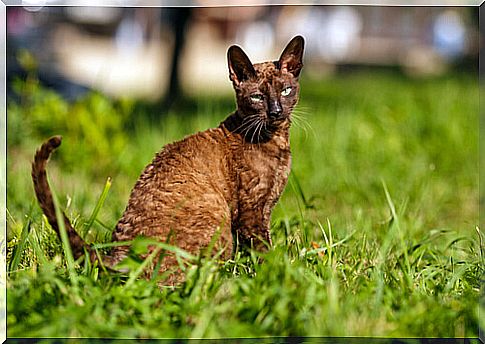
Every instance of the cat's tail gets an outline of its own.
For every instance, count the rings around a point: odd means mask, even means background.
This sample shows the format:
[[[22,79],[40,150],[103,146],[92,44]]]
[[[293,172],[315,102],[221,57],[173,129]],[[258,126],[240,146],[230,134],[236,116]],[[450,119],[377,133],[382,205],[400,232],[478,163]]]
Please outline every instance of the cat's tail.
[[[59,225],[57,221],[52,193],[47,179],[46,170],[47,162],[51,154],[56,148],[60,146],[62,138],[61,136],[54,136],[42,144],[42,145],[36,152],[32,166],[32,176],[35,192],[40,206],[48,220],[49,223],[61,240]],[[91,257],[93,257],[93,253],[90,248],[74,229],[66,215],[63,212],[62,216],[67,233],[74,258],[76,259],[82,256],[84,252],[84,247],[89,252]]]

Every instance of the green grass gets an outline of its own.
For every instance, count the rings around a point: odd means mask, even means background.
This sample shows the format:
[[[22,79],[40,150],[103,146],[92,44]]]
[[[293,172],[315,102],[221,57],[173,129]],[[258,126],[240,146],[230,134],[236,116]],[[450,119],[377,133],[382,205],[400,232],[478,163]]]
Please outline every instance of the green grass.
[[[483,268],[483,236],[478,229],[478,86],[476,78],[461,76],[411,80],[398,75],[370,73],[340,76],[314,83],[303,76],[301,99],[291,137],[293,165],[289,184],[274,211],[272,221],[273,248],[260,264],[255,253],[224,262],[201,257],[187,266],[188,281],[175,289],[157,287],[156,280],[137,279],[137,275],[105,274],[102,267],[67,261],[65,249],[47,224],[35,202],[30,176],[30,164],[36,147],[49,136],[60,133],[65,139],[49,165],[50,179],[62,207],[88,241],[105,242],[125,207],[130,190],[143,168],[164,144],[216,125],[233,109],[232,98],[196,98],[193,107],[149,119],[154,108],[127,99],[112,101],[97,92],[71,105],[37,85],[35,79],[15,84],[21,99],[8,104],[8,162],[7,218],[8,238],[7,324],[9,337],[120,337],[124,338],[310,336],[477,337],[479,322],[478,296]],[[130,262],[136,270],[144,262],[134,259]]]

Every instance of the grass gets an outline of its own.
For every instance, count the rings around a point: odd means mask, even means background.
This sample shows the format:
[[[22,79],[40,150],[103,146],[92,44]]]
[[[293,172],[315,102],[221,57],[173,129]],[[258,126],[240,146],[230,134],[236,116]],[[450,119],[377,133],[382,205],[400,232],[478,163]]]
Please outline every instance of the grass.
[[[187,281],[178,288],[157,288],[156,279],[148,281],[132,275],[105,273],[100,266],[66,260],[70,251],[56,238],[35,202],[29,171],[33,152],[44,139],[58,133],[65,137],[49,166],[50,178],[60,204],[78,229],[90,242],[109,242],[110,232],[123,210],[138,174],[162,145],[216,125],[233,109],[232,98],[196,98],[194,107],[150,119],[151,107],[126,99],[113,101],[96,92],[71,105],[37,84],[35,78],[15,83],[19,99],[8,103],[7,259],[9,264],[7,285],[8,337],[198,338],[289,336],[477,337],[479,323],[478,306],[480,279],[483,274],[483,236],[478,227],[478,81],[472,77],[452,75],[433,79],[410,79],[397,75],[370,73],[339,76],[318,82],[303,77],[302,94],[291,136],[293,163],[290,181],[272,216],[274,247],[259,264],[256,252],[244,256],[238,253],[230,262],[195,256],[187,266]],[[139,272],[144,261],[133,259],[129,263]],[[141,250],[143,242],[135,244],[135,250]]]

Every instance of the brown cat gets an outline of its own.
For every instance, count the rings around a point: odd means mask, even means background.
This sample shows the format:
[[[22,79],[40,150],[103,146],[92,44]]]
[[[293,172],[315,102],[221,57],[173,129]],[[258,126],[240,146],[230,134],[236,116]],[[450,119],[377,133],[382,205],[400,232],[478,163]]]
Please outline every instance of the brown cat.
[[[304,40],[301,36],[296,36],[287,45],[278,61],[253,64],[239,46],[231,46],[228,51],[229,75],[236,93],[237,109],[216,128],[197,133],[177,142],[165,146],[145,169],[132,190],[128,204],[112,235],[113,241],[131,240],[140,235],[166,241],[170,232],[170,243],[196,255],[208,245],[215,234],[219,235],[214,249],[223,251],[223,258],[231,257],[236,242],[264,252],[271,245],[270,226],[271,212],[286,184],[291,162],[289,135],[291,112],[298,100],[299,88],[298,78],[302,67]],[[46,177],[46,163],[52,151],[61,144],[61,136],[55,136],[43,144],[36,153],[32,168],[32,175],[35,191],[40,205],[53,229],[59,234],[51,192]],[[75,258],[80,257],[89,247],[77,233],[64,214],[65,224]],[[113,249],[110,255],[103,258],[103,264],[113,267],[127,255],[130,247],[118,246]],[[163,258],[160,268],[161,273],[177,265],[175,256],[168,254]],[[173,273],[165,283],[174,284],[184,279],[181,274]]]

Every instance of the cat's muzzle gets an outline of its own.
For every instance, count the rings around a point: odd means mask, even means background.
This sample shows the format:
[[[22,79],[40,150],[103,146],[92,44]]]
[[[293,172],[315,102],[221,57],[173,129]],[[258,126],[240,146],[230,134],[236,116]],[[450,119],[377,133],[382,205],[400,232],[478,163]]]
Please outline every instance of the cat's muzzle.
[[[281,105],[277,102],[276,101],[274,102],[270,102],[269,106],[268,117],[272,119],[279,119],[283,113]]]

